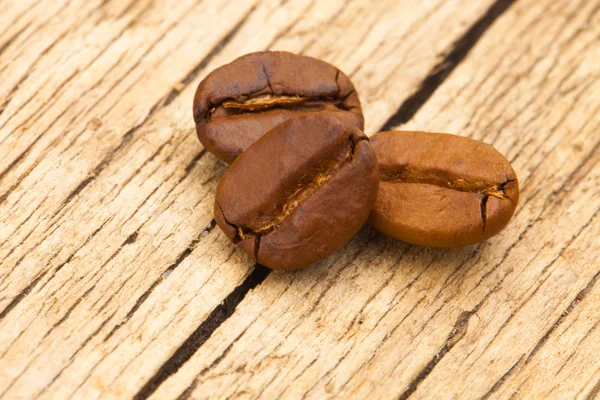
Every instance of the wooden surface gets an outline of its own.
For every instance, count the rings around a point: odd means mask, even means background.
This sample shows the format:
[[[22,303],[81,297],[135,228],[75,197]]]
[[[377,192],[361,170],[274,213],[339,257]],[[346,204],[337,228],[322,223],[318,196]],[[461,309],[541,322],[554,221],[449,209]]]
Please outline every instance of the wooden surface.
[[[0,0],[0,217],[0,399],[191,398],[355,398],[360,399],[479,398],[595,398],[600,392],[600,189],[600,1],[596,0],[449,0],[315,1]],[[455,133],[489,142],[511,159],[523,190],[514,220],[499,236],[477,246],[447,250],[409,246],[365,227],[348,245],[325,261],[298,272],[273,272],[254,264],[215,227],[211,209],[215,187],[226,166],[204,151],[195,136],[190,106],[197,83],[211,70],[249,51],[281,49],[323,58],[350,74],[363,102],[367,134],[396,127]]]

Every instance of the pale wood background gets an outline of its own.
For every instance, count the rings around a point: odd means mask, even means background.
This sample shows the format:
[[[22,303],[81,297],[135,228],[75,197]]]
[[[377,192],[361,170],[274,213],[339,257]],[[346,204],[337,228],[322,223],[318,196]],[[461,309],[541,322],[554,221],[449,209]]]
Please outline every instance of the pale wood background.
[[[0,0],[0,397],[4,399],[217,398],[406,399],[441,398],[595,398],[600,391],[600,82],[600,0],[349,0],[277,1],[137,0]],[[211,212],[215,187],[226,166],[204,151],[195,136],[190,103],[196,86],[209,71],[245,53],[265,49],[282,49],[323,58],[349,73],[363,101],[367,134],[396,127],[458,133],[492,143],[514,163],[523,191],[514,220],[502,234],[478,246],[448,250],[408,246],[365,227],[346,247],[325,261],[299,272],[271,272],[253,263],[230,244],[215,225]]]

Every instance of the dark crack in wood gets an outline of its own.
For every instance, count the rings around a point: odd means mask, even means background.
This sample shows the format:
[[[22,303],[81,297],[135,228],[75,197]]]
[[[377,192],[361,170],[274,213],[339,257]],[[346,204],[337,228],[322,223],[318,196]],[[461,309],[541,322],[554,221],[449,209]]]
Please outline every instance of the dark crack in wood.
[[[551,327],[547,330],[543,337],[538,341],[534,348],[525,360],[525,364],[528,364],[535,355],[544,345],[550,337],[562,323],[573,309],[579,304],[592,289],[596,283],[600,278],[600,270],[590,281],[576,296],[565,310],[561,314]]]
[[[46,270],[38,275],[35,279],[16,296],[12,299],[10,303],[0,312],[0,320],[1,320],[20,303],[49,271],[50,270]]]
[[[192,252],[201,240],[203,238],[214,229],[216,225],[216,221],[213,219],[208,227],[203,230],[199,235],[190,242],[184,251],[179,254],[174,262],[168,266],[143,294],[138,298],[136,302],[123,319],[116,325],[113,328],[102,341],[106,342],[124,325],[128,322],[161,282],[165,280],[164,276],[168,275],[180,265]]]
[[[181,82],[181,87],[172,90],[167,97],[164,105],[165,107],[169,105],[179,96],[183,89],[196,80],[201,71],[203,71],[207,66],[222,50],[222,49],[228,45],[246,23],[250,16],[255,10],[257,6],[253,5],[249,10],[242,18],[226,35],[217,45],[213,47],[200,63],[189,72]]]
[[[441,349],[438,352],[425,366],[419,373],[415,379],[411,382],[406,390],[399,396],[399,400],[403,400],[407,399],[416,391],[418,387],[427,377],[448,352],[463,338],[467,331],[469,320],[476,310],[462,312],[458,317],[449,335]]]
[[[225,321],[234,313],[236,308],[244,299],[247,294],[263,282],[270,273],[269,269],[257,263],[253,270],[240,285],[235,288],[208,316],[144,385],[133,397],[136,400],[144,400],[151,396],[165,380],[178,371],[180,367],[192,357],[196,352],[211,336],[221,325]]]
[[[496,392],[508,378],[514,371],[522,362],[525,356],[526,355],[522,355],[512,366],[498,381],[494,383],[488,392],[480,399],[485,400],[486,400],[490,398],[492,394]]]
[[[474,23],[471,27],[459,40],[455,42],[447,56],[440,62],[432,68],[428,75],[422,82],[418,90],[415,92],[402,103],[398,109],[381,127],[379,131],[388,131],[411,120],[418,110],[424,105],[450,74],[466,57],[475,45],[483,35],[502,14],[507,11],[510,6],[515,3],[515,0],[496,0],[482,17]]]

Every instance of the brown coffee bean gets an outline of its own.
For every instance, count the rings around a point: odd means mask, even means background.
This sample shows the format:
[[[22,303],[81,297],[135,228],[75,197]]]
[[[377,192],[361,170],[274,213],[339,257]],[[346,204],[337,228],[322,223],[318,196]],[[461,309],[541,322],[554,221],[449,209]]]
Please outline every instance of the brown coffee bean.
[[[369,219],[371,225],[382,232],[408,243],[436,247],[453,247],[469,245],[483,241],[500,232],[510,220],[518,203],[519,191],[517,177],[508,160],[490,145],[468,138],[447,134],[397,131],[379,133],[370,139],[377,156],[379,164],[380,187],[374,208]]]
[[[209,74],[199,85],[195,94],[193,110],[198,137],[205,147],[223,161],[230,163],[254,142],[272,128],[288,119],[302,114],[323,111],[332,111],[352,125],[362,130],[364,121],[359,99],[354,87],[346,75],[333,66],[323,61],[308,57],[285,52],[259,52],[243,56]]]
[[[326,113],[311,113],[291,119],[274,128],[252,145],[235,160],[218,185],[214,209],[216,222],[229,238],[259,263],[274,269],[299,269],[324,258],[337,250],[351,239],[366,221],[376,197],[378,182],[376,158],[367,138],[361,131]]]

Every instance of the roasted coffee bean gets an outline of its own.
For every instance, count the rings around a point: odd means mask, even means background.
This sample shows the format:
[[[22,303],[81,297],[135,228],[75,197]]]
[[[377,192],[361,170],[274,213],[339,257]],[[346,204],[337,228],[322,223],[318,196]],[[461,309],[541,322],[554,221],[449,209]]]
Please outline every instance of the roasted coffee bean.
[[[225,162],[230,163],[253,143],[272,128],[285,121],[300,114],[324,111],[332,111],[352,125],[362,130],[364,121],[358,95],[348,77],[335,67],[323,61],[308,57],[285,52],[259,52],[243,56],[213,71],[199,84],[194,99],[193,112],[198,136],[204,147]]]
[[[337,250],[353,237],[366,221],[377,195],[378,182],[376,157],[365,134],[356,128],[326,113],[311,113],[291,119],[277,126],[252,145],[236,159],[220,181],[217,189],[214,209],[216,222],[226,235],[257,262],[273,269],[299,269],[324,258]]]
[[[371,225],[382,232],[408,243],[436,247],[453,247],[469,245],[483,241],[500,232],[510,220],[518,203],[519,191],[517,177],[508,160],[490,145],[468,138],[447,134],[399,131],[395,132],[381,132],[371,138],[371,143],[377,155],[379,166],[380,186],[376,202],[369,220]]]

